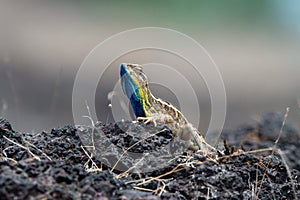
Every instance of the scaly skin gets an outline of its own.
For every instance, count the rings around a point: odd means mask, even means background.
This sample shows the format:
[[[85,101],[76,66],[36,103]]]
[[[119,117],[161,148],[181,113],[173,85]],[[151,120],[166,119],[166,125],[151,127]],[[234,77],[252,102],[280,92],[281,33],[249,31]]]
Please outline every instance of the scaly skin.
[[[192,138],[196,142],[197,148],[206,152],[213,153],[217,153],[216,149],[208,144],[200,133],[193,127],[179,110],[171,104],[153,96],[148,86],[148,81],[146,75],[145,75],[141,66],[137,64],[131,64],[123,63],[121,65],[120,72],[122,88],[124,92],[130,100],[133,110],[138,120],[142,120],[146,123],[153,122],[155,126],[157,123],[164,124],[168,126],[174,135],[178,136],[183,140],[191,142]]]

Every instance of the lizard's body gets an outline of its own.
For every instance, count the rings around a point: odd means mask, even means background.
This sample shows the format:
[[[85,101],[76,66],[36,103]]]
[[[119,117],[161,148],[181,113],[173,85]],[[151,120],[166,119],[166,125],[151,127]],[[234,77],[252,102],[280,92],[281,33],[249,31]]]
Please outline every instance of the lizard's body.
[[[194,139],[199,149],[206,151],[209,149],[209,152],[217,152],[214,148],[208,144],[199,132],[193,127],[179,110],[171,104],[160,99],[155,97],[151,92],[148,86],[148,81],[146,75],[145,75],[141,66],[137,64],[121,64],[120,74],[121,78],[122,88],[124,92],[130,100],[133,110],[138,120],[142,120],[146,123],[150,122],[164,124],[166,124],[172,132],[173,134],[178,136],[182,139],[186,141],[191,141],[191,139]]]

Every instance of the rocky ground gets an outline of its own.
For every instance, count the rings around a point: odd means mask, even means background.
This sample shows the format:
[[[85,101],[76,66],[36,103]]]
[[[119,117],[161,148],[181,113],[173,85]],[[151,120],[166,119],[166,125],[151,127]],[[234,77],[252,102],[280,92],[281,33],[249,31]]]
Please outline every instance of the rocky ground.
[[[226,143],[224,146],[220,145],[220,150],[225,150],[226,155],[218,159],[204,155],[200,152],[182,151],[182,146],[166,127],[160,126],[145,125],[141,123],[121,122],[114,124],[106,124],[98,123],[95,128],[67,126],[59,129],[54,129],[50,132],[32,133],[15,132],[7,120],[0,119],[0,199],[147,199],[293,199],[300,198],[300,136],[292,127],[287,124],[283,127],[282,135],[273,153],[272,149],[280,131],[283,119],[282,115],[274,113],[267,115],[257,124],[242,127],[236,130],[228,130],[221,134]],[[90,136],[93,130],[94,148],[87,147]],[[103,135],[96,134],[102,131]],[[138,156],[134,159],[132,155]]]

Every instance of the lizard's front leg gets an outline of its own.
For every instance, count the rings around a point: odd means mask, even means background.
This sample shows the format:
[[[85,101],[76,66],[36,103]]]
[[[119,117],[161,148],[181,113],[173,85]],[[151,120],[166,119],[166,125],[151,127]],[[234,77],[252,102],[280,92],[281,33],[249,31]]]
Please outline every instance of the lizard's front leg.
[[[166,114],[162,114],[158,113],[160,114],[155,114],[151,116],[147,117],[137,117],[137,121],[144,121],[145,124],[147,124],[151,122],[152,122],[156,127],[157,123],[163,124],[167,124],[172,122],[173,120],[173,119],[170,115]]]

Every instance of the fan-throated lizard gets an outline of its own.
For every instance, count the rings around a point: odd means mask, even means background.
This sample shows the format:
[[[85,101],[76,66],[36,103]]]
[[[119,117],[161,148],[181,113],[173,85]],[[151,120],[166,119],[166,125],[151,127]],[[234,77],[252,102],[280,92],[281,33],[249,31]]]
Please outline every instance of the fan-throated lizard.
[[[155,126],[156,123],[165,124],[171,130],[174,135],[178,136],[185,141],[190,142],[189,148],[191,148],[191,142],[192,138],[196,142],[197,148],[205,152],[210,153],[217,153],[216,149],[207,143],[203,137],[184,116],[178,109],[169,103],[160,99],[155,97],[151,92],[148,86],[148,81],[146,76],[142,69],[141,65],[136,64],[132,64],[122,63],[120,69],[121,82],[123,91],[129,99],[135,115],[138,121],[145,121],[145,123],[153,122]]]

